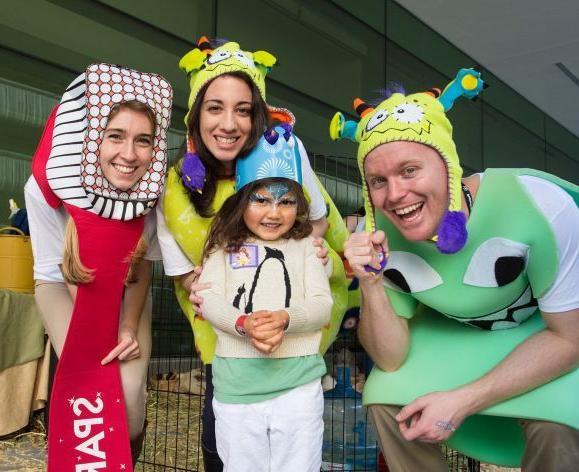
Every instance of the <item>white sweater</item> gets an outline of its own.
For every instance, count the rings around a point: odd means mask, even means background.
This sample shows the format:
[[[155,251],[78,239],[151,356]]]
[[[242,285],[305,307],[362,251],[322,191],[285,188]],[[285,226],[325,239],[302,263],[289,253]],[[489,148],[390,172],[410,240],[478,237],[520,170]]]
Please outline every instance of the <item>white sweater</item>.
[[[272,241],[248,240],[237,253],[230,254],[218,249],[205,261],[200,282],[211,282],[211,287],[198,293],[203,297],[202,314],[214,327],[218,338],[216,355],[223,357],[248,358],[270,357],[283,358],[310,355],[318,352],[321,336],[321,330],[329,321],[333,302],[327,277],[322,263],[317,256],[310,237],[299,240],[284,240]],[[249,337],[242,336],[234,329],[238,316],[248,313],[260,310],[276,310],[285,309],[289,314],[289,324],[281,346],[269,357],[261,353],[250,344]]]

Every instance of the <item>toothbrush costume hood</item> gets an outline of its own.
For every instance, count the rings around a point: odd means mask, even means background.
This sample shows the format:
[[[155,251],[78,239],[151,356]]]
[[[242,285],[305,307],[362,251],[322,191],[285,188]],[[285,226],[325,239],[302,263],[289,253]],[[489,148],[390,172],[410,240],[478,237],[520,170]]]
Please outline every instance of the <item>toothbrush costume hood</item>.
[[[205,180],[205,169],[195,149],[192,139],[187,135],[187,151],[182,160],[169,170],[163,208],[167,226],[180,247],[194,265],[202,265],[203,248],[214,217],[200,217],[189,198],[190,192],[202,192]],[[230,42],[213,49],[206,37],[202,37],[194,49],[181,58],[179,66],[188,76],[191,89],[188,103],[189,111],[184,121],[188,131],[189,113],[202,87],[216,77],[233,72],[244,73],[251,79],[265,101],[265,77],[277,62],[276,57],[265,51],[243,51],[237,43]],[[323,329],[320,351],[324,352],[336,337],[347,303],[347,282],[341,259],[336,252],[341,252],[349,234],[335,205],[316,177],[316,182],[329,210],[327,217],[330,227],[326,235],[333,271],[330,281],[334,303],[330,326]],[[192,326],[196,347],[204,363],[211,363],[215,353],[216,335],[211,325],[193,311],[186,291],[175,281],[175,289],[177,300]],[[295,125],[295,118],[289,110],[268,106],[269,118],[281,125],[278,147],[285,141],[297,153],[297,145],[292,134],[290,143],[282,136]],[[235,181],[226,179],[218,179],[212,206],[214,214],[220,209],[226,199],[235,193]],[[307,190],[303,188],[308,199]]]
[[[364,404],[406,405],[425,393],[449,390],[473,381],[489,371],[520,343],[545,327],[537,302],[552,286],[558,271],[558,250],[552,228],[519,180],[520,176],[534,176],[556,184],[578,202],[579,190],[577,186],[549,174],[529,169],[489,169],[485,172],[468,221],[460,219],[460,166],[451,134],[451,126],[444,112],[458,95],[474,98],[469,91],[483,88],[479,72],[463,68],[440,96],[438,91],[408,95],[394,94],[372,110],[360,108],[361,101],[355,102],[363,117],[359,124],[347,121],[337,113],[329,127],[332,138],[349,137],[359,142],[358,163],[362,175],[367,231],[384,230],[387,235],[390,253],[383,275],[385,290],[398,316],[410,319],[411,343],[409,353],[404,363],[396,372],[384,372],[375,366],[365,385]],[[445,163],[448,171],[449,207],[439,226],[436,245],[431,241],[407,241],[386,216],[372,207],[364,177],[364,160],[369,152],[385,142],[410,141],[422,143],[436,149]],[[518,418],[543,419],[579,428],[579,404],[576,399],[579,383],[579,370],[575,370],[528,392],[492,406],[466,419],[448,441],[450,446],[478,460],[514,467],[519,466],[525,444]]]
[[[144,217],[154,206],[162,191],[166,166],[167,134],[172,102],[172,87],[158,74],[148,74],[119,66],[101,63],[92,65],[72,82],[49,117],[33,160],[33,173],[48,204],[54,208],[64,206],[77,227],[80,260],[94,274],[91,282],[79,285],[69,328],[57,369],[51,396],[48,454],[48,471],[77,470],[83,464],[97,468],[131,468],[131,456],[123,393],[117,359],[103,366],[99,362],[117,343],[120,310],[124,284],[131,256],[143,231]],[[99,159],[99,149],[112,107],[119,103],[134,100],[144,103],[155,113],[155,123],[152,160],[145,174],[130,189],[123,191],[114,187],[103,174]]]

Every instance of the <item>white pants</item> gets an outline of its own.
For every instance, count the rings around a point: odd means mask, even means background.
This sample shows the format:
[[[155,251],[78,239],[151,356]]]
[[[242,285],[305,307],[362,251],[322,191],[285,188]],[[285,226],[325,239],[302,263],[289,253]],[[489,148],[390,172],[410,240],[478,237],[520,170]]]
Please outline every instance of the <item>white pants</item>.
[[[252,404],[240,404],[222,403],[213,398],[213,404],[216,420],[216,437],[218,453],[224,464],[224,472],[319,472],[321,467],[322,444],[324,428],[323,423],[323,412],[324,402],[321,383],[318,379],[272,399]]]

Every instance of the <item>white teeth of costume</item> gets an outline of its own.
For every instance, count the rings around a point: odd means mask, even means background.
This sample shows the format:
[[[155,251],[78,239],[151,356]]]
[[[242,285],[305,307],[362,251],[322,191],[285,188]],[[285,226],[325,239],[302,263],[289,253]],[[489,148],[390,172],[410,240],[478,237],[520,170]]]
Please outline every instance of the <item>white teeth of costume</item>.
[[[216,136],[216,140],[221,143],[230,144],[234,143],[237,139],[236,137],[231,137],[231,138]]]
[[[419,208],[423,205],[422,201],[421,203],[417,203],[404,208],[396,209],[392,210],[397,214],[395,215],[401,216],[412,212],[413,211],[417,210]]]

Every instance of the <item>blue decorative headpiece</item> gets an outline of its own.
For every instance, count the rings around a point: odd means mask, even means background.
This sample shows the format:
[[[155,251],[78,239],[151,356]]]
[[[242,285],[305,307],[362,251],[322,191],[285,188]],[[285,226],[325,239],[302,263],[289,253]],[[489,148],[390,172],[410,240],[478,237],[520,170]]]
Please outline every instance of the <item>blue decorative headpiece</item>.
[[[255,147],[247,156],[237,159],[236,168],[236,192],[246,185],[257,180],[274,177],[282,177],[295,181],[301,185],[302,181],[301,160],[297,141],[293,134],[291,125],[284,123],[265,131]]]

